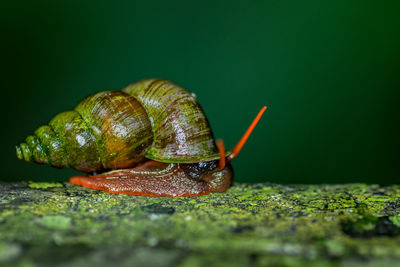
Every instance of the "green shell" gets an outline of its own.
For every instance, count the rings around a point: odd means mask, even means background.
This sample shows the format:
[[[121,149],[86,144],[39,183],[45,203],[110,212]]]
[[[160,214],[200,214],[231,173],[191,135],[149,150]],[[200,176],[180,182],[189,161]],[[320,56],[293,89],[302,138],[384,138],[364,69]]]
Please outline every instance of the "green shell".
[[[78,104],[74,110],[59,113],[50,121],[48,126],[43,126],[36,130],[34,135],[26,137],[26,142],[16,147],[18,158],[39,163],[49,164],[55,167],[71,167],[79,171],[88,172],[98,171],[104,169],[112,169],[132,167],[144,159],[145,150],[153,143],[151,125],[146,112],[143,107],[134,97],[119,91],[105,91],[97,93],[86,98]]]
[[[144,157],[162,162],[185,163],[190,163],[214,160],[219,158],[219,154],[216,148],[212,132],[208,121],[201,107],[194,96],[179,86],[169,81],[160,79],[147,79],[130,85],[121,90],[133,96],[143,105],[147,112],[152,123],[153,135],[154,139],[152,145]]]
[[[18,158],[39,163],[49,164],[55,167],[71,167],[84,172],[91,172],[106,169],[116,169],[133,167],[146,158],[164,162],[174,162],[191,163],[218,159],[219,156],[207,118],[194,96],[182,88],[166,80],[149,79],[132,84],[120,91],[104,91],[89,96],[79,103],[74,110],[59,113],[45,126],[38,128],[32,136],[28,136],[25,142],[16,147]]]

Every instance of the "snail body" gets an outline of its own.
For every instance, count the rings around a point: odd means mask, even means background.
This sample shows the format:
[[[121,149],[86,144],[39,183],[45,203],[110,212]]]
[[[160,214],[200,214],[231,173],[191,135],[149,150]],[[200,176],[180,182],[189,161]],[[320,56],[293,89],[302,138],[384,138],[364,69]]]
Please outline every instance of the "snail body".
[[[217,147],[206,116],[194,96],[179,86],[169,81],[158,79],[147,79],[130,85],[120,91],[102,91],[89,96],[83,100],[72,110],[57,114],[47,125],[39,127],[33,135],[27,137],[25,141],[16,147],[17,158],[61,168],[70,167],[82,172],[91,173],[102,173],[97,175],[77,176],[70,178],[70,182],[94,189],[104,190],[111,193],[123,193],[137,195],[160,196],[195,196],[215,192],[224,192],[230,186],[233,174],[231,164],[225,162],[225,151],[222,144]],[[227,156],[233,159],[236,154]]]

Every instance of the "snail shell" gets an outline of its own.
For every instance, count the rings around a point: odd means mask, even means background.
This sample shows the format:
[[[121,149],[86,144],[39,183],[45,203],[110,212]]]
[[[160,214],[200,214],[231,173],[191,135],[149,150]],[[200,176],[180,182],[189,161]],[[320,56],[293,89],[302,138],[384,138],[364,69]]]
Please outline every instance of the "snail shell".
[[[115,169],[130,168],[147,159],[170,163],[194,163],[204,161],[217,160],[219,156],[208,121],[202,109],[193,95],[177,85],[169,81],[158,79],[148,79],[129,85],[121,91],[103,91],[89,96],[79,103],[74,110],[67,111],[57,114],[48,124],[37,129],[33,135],[27,137],[25,142],[16,147],[17,156],[21,159],[47,164],[58,168],[71,167],[79,171],[88,172],[96,172],[105,169]]]

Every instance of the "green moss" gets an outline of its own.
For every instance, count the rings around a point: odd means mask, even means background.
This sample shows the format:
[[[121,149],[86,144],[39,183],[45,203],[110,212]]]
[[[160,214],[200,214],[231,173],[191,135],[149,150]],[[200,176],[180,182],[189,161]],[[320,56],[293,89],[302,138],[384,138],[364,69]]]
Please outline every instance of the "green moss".
[[[366,261],[372,262],[397,263],[400,259],[399,203],[400,186],[383,187],[359,184],[324,186],[287,186],[267,184],[251,185],[235,185],[225,193],[185,198],[158,198],[110,194],[67,184],[53,183],[57,186],[48,186],[43,183],[16,183],[12,184],[2,183],[0,187],[0,255],[6,264],[32,263],[52,265],[63,263],[71,265],[98,264],[104,265],[118,263],[127,265],[141,262],[146,265],[173,266],[219,266],[227,263],[233,266],[305,266],[335,266],[339,264],[358,265]]]
[[[44,216],[37,221],[41,224],[41,225],[50,229],[59,230],[66,230],[70,228],[71,226],[71,218],[63,216],[58,215],[54,215],[52,216]]]
[[[10,243],[5,243],[0,242],[0,263],[3,263],[11,261],[16,259],[21,254],[22,250],[20,246],[16,244]]]
[[[395,215],[397,216],[390,216],[389,219],[398,227],[400,227],[400,215]]]
[[[62,183],[54,182],[30,182],[28,186],[31,188],[38,189],[43,189],[55,187],[62,187],[63,185]]]

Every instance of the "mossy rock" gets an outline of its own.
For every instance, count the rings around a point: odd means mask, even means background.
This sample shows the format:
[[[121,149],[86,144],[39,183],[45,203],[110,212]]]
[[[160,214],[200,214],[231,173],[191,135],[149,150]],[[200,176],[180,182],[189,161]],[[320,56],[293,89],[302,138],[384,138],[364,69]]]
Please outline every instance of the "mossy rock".
[[[110,266],[305,266],[400,266],[400,186],[396,185],[383,187],[363,184],[333,185],[314,185],[236,184],[225,193],[216,193],[200,197],[160,198],[124,195],[115,195],[88,189],[66,183],[22,183],[0,183],[0,265],[23,266]]]

